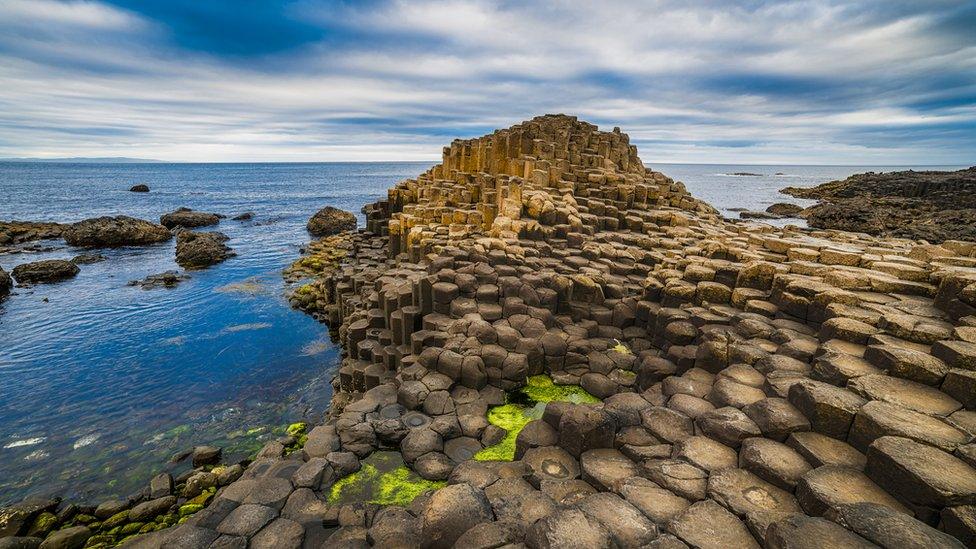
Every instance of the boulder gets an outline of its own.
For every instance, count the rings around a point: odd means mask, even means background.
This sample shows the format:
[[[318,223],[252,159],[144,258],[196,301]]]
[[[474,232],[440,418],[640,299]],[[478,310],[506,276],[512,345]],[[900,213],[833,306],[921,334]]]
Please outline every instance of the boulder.
[[[794,515],[782,519],[770,525],[766,532],[766,547],[770,549],[818,549],[830,547],[857,549],[875,549],[876,546],[846,529],[830,521],[820,518],[801,515]]]
[[[214,225],[218,224],[221,218],[219,214],[195,211],[184,207],[163,215],[160,218],[160,224],[170,229],[178,227],[189,228],[194,228]]]
[[[80,271],[79,267],[75,264],[66,260],[43,260],[19,265],[12,270],[13,277],[20,284],[51,283],[71,278],[77,275]]]
[[[8,295],[9,295],[13,282],[9,274],[0,267],[0,299],[2,299]]]
[[[331,206],[327,206],[314,214],[308,222],[307,227],[308,232],[314,236],[320,237],[332,235],[345,231],[355,230],[357,226],[357,220],[355,215],[351,213]]]
[[[148,193],[150,190],[149,186],[145,184],[136,184],[129,189],[130,192],[141,193]]]
[[[746,525],[733,514],[711,499],[693,504],[667,526],[667,530],[694,547],[704,549],[759,549],[760,546],[749,531]]]
[[[494,520],[493,512],[485,493],[466,483],[447,486],[434,492],[420,516],[423,549],[451,548],[464,533],[477,524]]]
[[[106,217],[87,219],[67,226],[63,232],[63,237],[69,245],[83,247],[113,247],[147,245],[167,241],[172,238],[172,234],[166,227],[143,220],[126,216]]]
[[[92,535],[91,531],[88,527],[82,526],[75,526],[54,532],[43,541],[40,546],[41,549],[81,549]]]
[[[585,547],[589,549],[609,549],[615,546],[610,533],[600,522],[574,507],[567,507],[559,510],[547,518],[537,521],[526,533],[526,545],[535,549],[554,549],[566,547]]]
[[[186,269],[201,269],[221,262],[235,255],[225,243],[229,238],[221,232],[207,232],[199,233],[185,230],[178,232],[176,250],[176,262]]]

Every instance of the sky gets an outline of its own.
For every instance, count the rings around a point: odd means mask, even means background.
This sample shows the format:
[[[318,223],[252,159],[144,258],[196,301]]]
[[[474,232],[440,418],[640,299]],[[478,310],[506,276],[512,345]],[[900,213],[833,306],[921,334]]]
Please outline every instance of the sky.
[[[641,2],[571,0],[551,2],[452,0],[349,1],[201,0],[0,0],[0,157],[124,156],[177,161],[305,161],[436,160],[451,139],[476,137],[540,114],[561,112],[628,133],[645,162],[901,165],[976,165],[976,1],[925,0],[793,1],[650,0]]]

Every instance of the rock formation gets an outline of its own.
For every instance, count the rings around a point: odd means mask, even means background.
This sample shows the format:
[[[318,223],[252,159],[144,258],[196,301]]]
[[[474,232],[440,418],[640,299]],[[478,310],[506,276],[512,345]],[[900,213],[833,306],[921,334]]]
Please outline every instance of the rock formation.
[[[976,166],[954,172],[932,171],[914,171],[856,174],[842,181],[833,181],[811,188],[788,187],[780,191],[799,198],[820,199],[820,203],[808,210],[808,222],[811,227],[861,232],[877,236],[923,239],[935,243],[953,239],[976,240]]]
[[[121,215],[114,217],[103,217],[87,219],[67,226],[63,232],[64,239],[69,245],[84,247],[109,247],[132,246],[154,244],[172,239],[172,234],[166,227],[139,219]]]
[[[55,282],[76,276],[80,271],[79,267],[71,261],[53,259],[55,260],[43,260],[19,265],[14,268],[12,272],[13,277],[18,283],[23,284],[48,283]]]
[[[344,211],[331,206],[328,206],[318,211],[307,223],[307,229],[310,234],[320,237],[332,235],[345,231],[356,230],[357,222],[355,215],[349,212]]]
[[[858,234],[724,221],[679,183],[644,167],[625,133],[603,131],[569,116],[549,115],[444,148],[442,164],[389,190],[387,199],[365,207],[366,229],[330,236],[313,244],[287,275],[316,277],[295,292],[294,303],[328,321],[344,352],[331,409],[324,424],[311,428],[301,450],[286,454],[281,442],[268,444],[240,480],[218,490],[212,503],[179,526],[136,540],[145,547],[222,545],[246,538],[255,546],[552,547],[965,547],[976,540],[976,242],[948,241],[938,245]],[[430,482],[419,496],[400,469],[355,503],[333,497],[381,450],[397,450],[409,467]]]
[[[163,215],[160,219],[160,224],[172,230],[177,227],[194,228],[214,225],[218,224],[223,216],[213,213],[195,211],[184,207]]]
[[[201,269],[223,261],[235,255],[225,243],[229,238],[221,232],[197,232],[182,230],[177,233],[176,256],[176,262],[185,269]]]
[[[8,296],[13,285],[13,282],[9,274],[0,267],[0,300]]]
[[[0,221],[0,245],[18,244],[34,240],[58,238],[62,235],[65,225],[49,222],[11,221]]]
[[[146,193],[150,192],[150,188],[145,184],[136,184],[129,189],[130,192],[141,193]]]

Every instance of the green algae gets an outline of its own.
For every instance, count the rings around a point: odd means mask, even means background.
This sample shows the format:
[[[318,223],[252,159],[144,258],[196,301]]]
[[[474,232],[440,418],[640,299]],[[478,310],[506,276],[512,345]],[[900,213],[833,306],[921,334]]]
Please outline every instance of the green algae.
[[[513,395],[509,395],[509,402],[503,405],[493,407],[488,411],[487,418],[490,423],[505,430],[507,435],[497,444],[485,448],[476,453],[473,458],[478,461],[513,461],[515,454],[515,447],[518,434],[529,422],[542,417],[547,403],[555,401],[579,403],[596,403],[600,400],[578,386],[555,384],[548,375],[536,375],[528,378],[525,386]]]
[[[385,505],[394,505],[407,506],[418,496],[426,492],[438,489],[446,485],[444,481],[431,481],[424,479],[407,467],[398,452],[375,452],[362,462],[361,469],[338,480],[331,488],[328,497],[329,504],[339,504],[356,501]]]

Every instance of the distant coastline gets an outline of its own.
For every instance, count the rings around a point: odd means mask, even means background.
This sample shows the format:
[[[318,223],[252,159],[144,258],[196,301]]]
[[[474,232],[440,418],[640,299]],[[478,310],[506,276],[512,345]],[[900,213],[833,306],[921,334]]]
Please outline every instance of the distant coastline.
[[[75,163],[98,164],[105,164],[109,163],[116,164],[123,164],[127,163],[138,164],[162,164],[170,162],[161,160],[121,157],[78,157],[46,158],[17,157],[19,158],[0,158],[0,162],[40,163]]]

